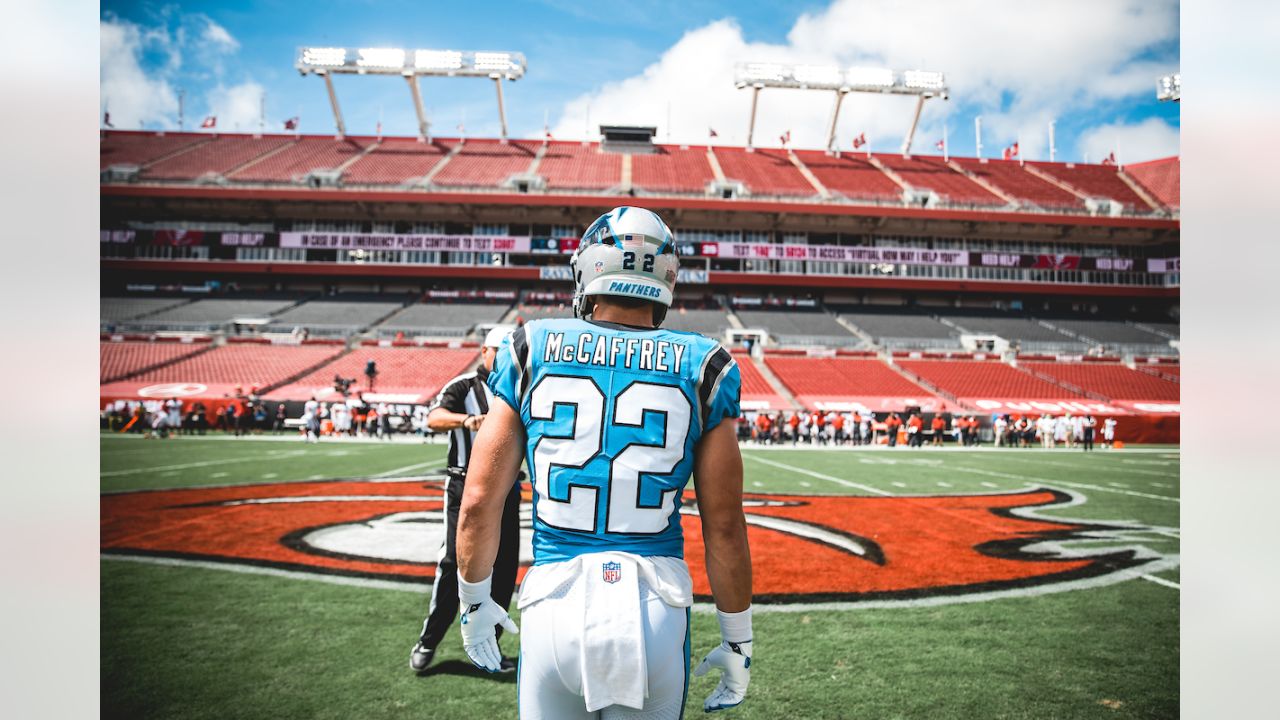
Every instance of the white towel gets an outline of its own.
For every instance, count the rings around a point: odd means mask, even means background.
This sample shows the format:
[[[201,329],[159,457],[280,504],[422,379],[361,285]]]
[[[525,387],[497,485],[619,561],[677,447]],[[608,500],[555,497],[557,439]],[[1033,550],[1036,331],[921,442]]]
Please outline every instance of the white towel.
[[[582,556],[582,570],[585,575],[582,650],[580,657],[583,694],[587,711],[594,712],[611,705],[642,709],[647,693],[647,672],[636,558],[628,554],[606,552]]]

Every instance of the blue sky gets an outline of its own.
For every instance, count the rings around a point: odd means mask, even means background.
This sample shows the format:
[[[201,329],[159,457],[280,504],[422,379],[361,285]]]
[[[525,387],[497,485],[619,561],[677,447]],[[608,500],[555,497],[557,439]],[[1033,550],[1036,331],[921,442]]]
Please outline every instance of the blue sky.
[[[279,130],[284,119],[298,114],[307,134],[334,131],[323,82],[292,70],[295,48],[306,45],[513,50],[527,55],[528,75],[505,87],[508,120],[513,137],[541,137],[545,117],[557,138],[579,138],[602,122],[658,125],[660,139],[701,144],[713,126],[724,144],[744,143],[749,94],[732,88],[732,63],[755,59],[937,69],[948,73],[952,100],[928,102],[914,147],[928,153],[946,131],[953,154],[974,155],[974,116],[983,116],[985,157],[1018,140],[1029,159],[1047,158],[1047,123],[1055,119],[1058,159],[1097,159],[1113,148],[1129,163],[1178,152],[1178,106],[1154,100],[1155,76],[1179,68],[1178,3],[1168,0],[1133,2],[1102,0],[1027,3],[1023,0],[835,0],[795,3],[711,2],[707,0],[657,0],[646,2],[543,0],[517,3],[335,2],[102,3],[102,98],[116,127],[176,128],[178,91],[184,91],[187,128],[215,113],[220,130],[256,131],[261,98],[265,97],[267,130]],[[417,129],[408,91],[400,78],[338,76],[335,80],[349,134],[372,134],[380,118],[387,135],[413,135]],[[452,136],[463,119],[469,136],[498,134],[493,84],[477,80],[423,79],[424,100],[438,134]],[[788,129],[797,148],[823,145],[832,99],[821,93],[766,89],[762,96],[755,143],[768,146]],[[896,151],[911,117],[910,100],[862,95],[846,100],[837,134],[843,147],[858,133],[866,133],[876,151]]]

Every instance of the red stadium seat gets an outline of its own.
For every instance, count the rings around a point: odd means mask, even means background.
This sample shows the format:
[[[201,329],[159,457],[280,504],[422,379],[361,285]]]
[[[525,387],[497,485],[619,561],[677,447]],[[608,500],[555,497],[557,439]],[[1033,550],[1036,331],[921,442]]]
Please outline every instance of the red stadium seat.
[[[341,347],[333,345],[283,346],[249,344],[236,344],[224,346],[143,374],[133,379],[140,382],[177,383],[237,384],[248,388],[252,386],[264,387],[281,382],[341,353]]]
[[[547,146],[537,172],[546,179],[548,190],[573,189],[604,190],[619,186],[621,182],[622,155],[614,153],[602,153],[599,144],[594,143],[585,145],[579,142],[551,142]]]
[[[478,354],[477,348],[447,348],[359,347],[349,353],[290,384],[269,394],[273,398],[305,401],[320,390],[332,387],[334,375],[357,379],[351,391],[368,391],[364,370],[369,359],[375,360],[379,372],[374,382],[377,393],[390,393],[420,395],[424,399],[434,396],[446,382],[461,373],[474,362]]]
[[[753,195],[792,196],[808,197],[817,195],[817,191],[791,162],[785,150],[759,149],[749,153],[742,148],[717,147],[714,151],[726,179],[743,182]]]
[[[943,391],[962,398],[984,397],[1010,399],[1075,399],[1083,396],[1000,362],[990,361],[920,360],[900,360],[900,366]]]
[[[1152,209],[1134,190],[1119,177],[1117,168],[1113,166],[1091,165],[1068,163],[1029,162],[1027,164],[1070,185],[1086,195],[1104,197],[1124,203],[1131,211],[1148,212]]]
[[[702,193],[713,179],[714,175],[704,147],[691,147],[686,149],[670,145],[657,147],[653,154],[636,154],[632,156],[632,186],[637,189],[652,192],[677,192]]]
[[[844,154],[840,157],[829,156],[825,152],[798,150],[796,155],[821,183],[830,191],[851,199],[878,200],[901,200],[903,189],[887,175],[863,157],[855,154]]]
[[[939,157],[903,157],[899,155],[876,155],[875,157],[884,165],[892,170],[913,188],[930,189],[950,202],[957,203],[998,206],[1007,204],[1003,200],[964,175],[950,167]]]
[[[1019,200],[1032,203],[1043,208],[1067,208],[1079,210],[1084,208],[1083,200],[1068,191],[1029,172],[1018,161],[990,160],[983,161],[971,158],[954,158],[954,162],[967,171],[989,183],[1009,195]]]
[[[173,362],[210,348],[209,344],[134,342],[101,342],[100,347],[100,382],[104,383],[120,379],[150,367]]]
[[[1133,370],[1119,364],[1085,363],[1025,363],[1027,368],[1114,400],[1178,401],[1180,397],[1180,384],[1153,375]]]
[[[505,144],[493,139],[467,140],[460,151],[449,159],[448,163],[433,179],[434,184],[442,186],[473,187],[495,187],[512,175],[526,173],[531,166],[540,143],[528,141],[513,141]]]

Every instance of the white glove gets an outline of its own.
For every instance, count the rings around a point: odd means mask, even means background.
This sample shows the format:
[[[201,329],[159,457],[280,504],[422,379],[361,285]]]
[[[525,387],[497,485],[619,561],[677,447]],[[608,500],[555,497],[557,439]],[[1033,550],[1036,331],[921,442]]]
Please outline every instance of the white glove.
[[[739,641],[724,640],[706,656],[694,671],[695,676],[703,676],[712,668],[722,669],[721,681],[704,702],[704,711],[709,713],[734,707],[743,702],[749,684],[752,651],[751,612],[750,608],[739,613],[728,613],[718,612],[723,638],[745,638]]]
[[[470,583],[459,577],[459,598],[462,606],[461,619],[461,633],[465,651],[475,666],[491,672],[498,672],[501,660],[501,656],[496,637],[496,626],[500,625],[511,633],[518,634],[518,627],[505,610],[491,599],[492,573],[482,581]]]

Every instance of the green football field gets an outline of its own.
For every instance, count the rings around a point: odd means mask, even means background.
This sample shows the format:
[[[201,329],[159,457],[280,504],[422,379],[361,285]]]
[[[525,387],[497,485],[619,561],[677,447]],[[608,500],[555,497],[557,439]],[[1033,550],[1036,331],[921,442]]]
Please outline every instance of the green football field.
[[[741,718],[1174,718],[1179,710],[1179,451],[1175,446],[1102,451],[878,449],[803,450],[746,448],[745,491],[758,506],[781,494],[807,522],[882,548],[879,565],[793,535],[752,535],[757,590],[771,588],[773,604],[756,603],[753,680],[746,703],[722,715]],[[163,441],[104,435],[100,443],[104,554],[101,565],[101,705],[104,718],[487,718],[516,716],[515,677],[487,675],[469,666],[455,627],[425,678],[411,673],[406,662],[426,610],[429,585],[399,575],[379,583],[377,571],[339,573],[214,556],[277,529],[244,525],[250,513],[225,498],[310,495],[271,507],[280,529],[307,526],[326,488],[387,488],[386,493],[418,493],[443,466],[444,444],[351,442],[305,445],[292,439],[179,438]],[[163,526],[148,524],[172,496],[188,509],[205,493],[222,493],[215,510]],[[701,604],[693,614],[693,663],[719,641],[715,617]],[[697,716],[715,678],[691,678],[687,713]],[[349,560],[317,557],[338,567],[366,567]],[[507,637],[503,651],[515,656],[518,638]],[[1017,504],[1024,495],[1044,506],[1028,509]],[[169,551],[167,541],[198,552]]]

